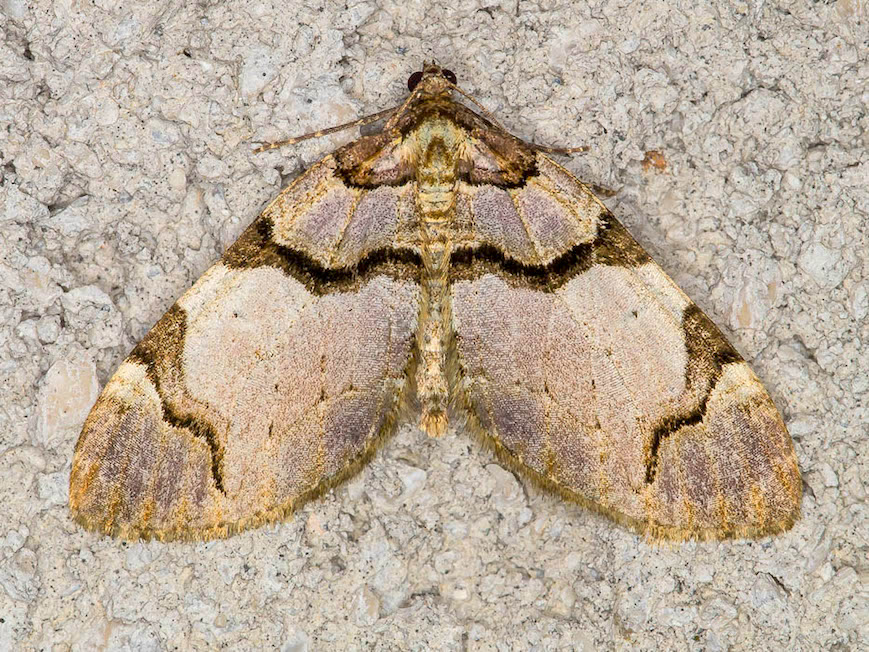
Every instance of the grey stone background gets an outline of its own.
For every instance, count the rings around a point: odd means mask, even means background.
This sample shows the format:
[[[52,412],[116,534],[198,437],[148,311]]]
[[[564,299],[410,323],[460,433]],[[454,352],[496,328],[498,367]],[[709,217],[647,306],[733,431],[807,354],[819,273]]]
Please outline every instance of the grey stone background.
[[[869,225],[867,4],[861,0],[830,2],[527,1],[407,2],[157,2],[2,0],[0,60],[0,650],[394,649],[493,650],[529,649],[854,650],[869,648],[867,479],[869,475]],[[724,328],[767,385],[791,429],[805,480],[804,518],[784,536],[753,542],[654,547],[605,519],[541,493],[497,464],[459,431],[435,442],[413,427],[404,427],[359,477],[301,510],[290,523],[207,544],[128,544],[86,533],[70,521],[66,507],[70,461],[78,432],[98,390],[133,345],[291,177],[356,133],[351,131],[261,155],[251,154],[251,142],[295,135],[350,120],[400,102],[407,75],[434,57],[517,135],[544,144],[593,146],[565,164],[582,178],[618,191],[607,203],[679,284]],[[661,153],[658,167],[642,161],[652,149]]]

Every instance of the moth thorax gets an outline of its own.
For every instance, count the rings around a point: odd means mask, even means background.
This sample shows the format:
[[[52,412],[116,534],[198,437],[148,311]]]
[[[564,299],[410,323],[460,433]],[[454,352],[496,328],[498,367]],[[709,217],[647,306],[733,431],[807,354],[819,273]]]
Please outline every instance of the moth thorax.
[[[432,116],[422,122],[419,128],[414,131],[412,138],[414,154],[416,159],[417,205],[424,220],[441,221],[449,219],[455,203],[455,194],[459,160],[457,153],[464,138],[463,134],[453,122],[441,116]]]

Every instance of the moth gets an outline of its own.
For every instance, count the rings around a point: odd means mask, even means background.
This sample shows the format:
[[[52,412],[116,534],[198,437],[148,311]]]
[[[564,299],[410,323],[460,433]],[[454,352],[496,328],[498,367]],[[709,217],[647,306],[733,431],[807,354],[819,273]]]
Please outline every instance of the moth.
[[[595,195],[540,148],[514,137],[493,120],[454,100],[456,76],[433,63],[409,78],[410,94],[401,106],[373,117],[387,117],[381,129],[327,155],[280,193],[217,262],[162,317],[112,376],[88,417],[75,449],[70,478],[70,509],[76,521],[88,529],[128,539],[205,540],[285,519],[300,505],[357,473],[402,422],[412,418],[432,437],[442,436],[451,423],[464,426],[505,464],[547,490],[610,517],[653,540],[721,539],[762,536],[788,530],[799,516],[802,484],[792,442],[778,411],[757,377],[709,318],[662,271]]]

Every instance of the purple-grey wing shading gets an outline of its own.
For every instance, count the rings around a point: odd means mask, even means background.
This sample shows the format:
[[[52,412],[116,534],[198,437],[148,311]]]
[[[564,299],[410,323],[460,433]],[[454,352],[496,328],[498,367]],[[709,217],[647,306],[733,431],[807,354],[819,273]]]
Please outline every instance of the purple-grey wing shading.
[[[529,179],[524,189],[476,188],[468,203],[484,201],[488,208],[470,213],[494,226],[488,244],[474,244],[454,253],[450,282],[456,357],[451,375],[457,403],[477,435],[514,468],[530,475],[537,483],[655,538],[678,540],[760,536],[788,529],[799,516],[801,481],[791,439],[774,404],[753,372],[707,316],[685,295],[584,186],[541,154],[538,177]],[[529,185],[535,190],[521,201]]]
[[[70,505],[75,519],[87,528],[122,537],[197,540],[226,536],[250,527],[283,519],[298,505],[354,473],[393,429],[413,361],[420,295],[418,255],[411,249],[393,246],[408,214],[402,211],[404,188],[389,188],[386,201],[371,201],[377,190],[348,189],[334,175],[334,160],[330,156],[285,190],[153,328],[111,378],[89,416],[76,447],[70,482]]]

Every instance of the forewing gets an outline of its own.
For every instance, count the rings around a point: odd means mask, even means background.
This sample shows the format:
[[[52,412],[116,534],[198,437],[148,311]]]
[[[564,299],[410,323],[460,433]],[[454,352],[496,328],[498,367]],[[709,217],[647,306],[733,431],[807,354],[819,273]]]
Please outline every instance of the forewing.
[[[399,220],[397,195],[376,215],[365,209],[369,191],[356,191],[353,202],[344,201],[346,190],[331,174],[328,158],[280,195],[225,254],[161,319],[111,378],[88,418],[77,445],[70,479],[70,505],[75,518],[88,528],[126,538],[203,539],[222,536],[285,517],[299,504],[354,473],[393,429],[413,352],[419,307],[419,261],[413,251],[390,249],[386,235]]]
[[[798,516],[801,482],[792,443],[776,408],[755,375],[711,321],[678,288],[598,201],[594,212],[588,209],[591,193],[575,179],[570,193],[554,187],[548,205],[574,204],[570,194],[586,195],[583,222],[577,223],[577,211],[562,210],[554,232],[590,233],[585,240],[571,243],[552,256],[549,265],[521,265],[511,252],[482,247],[458,252],[452,272],[451,298],[456,350],[454,391],[479,435],[515,468],[528,472],[539,483],[653,537],[677,540],[758,536],[788,529]],[[526,225],[540,217],[518,206]],[[535,239],[533,228],[505,237]]]

